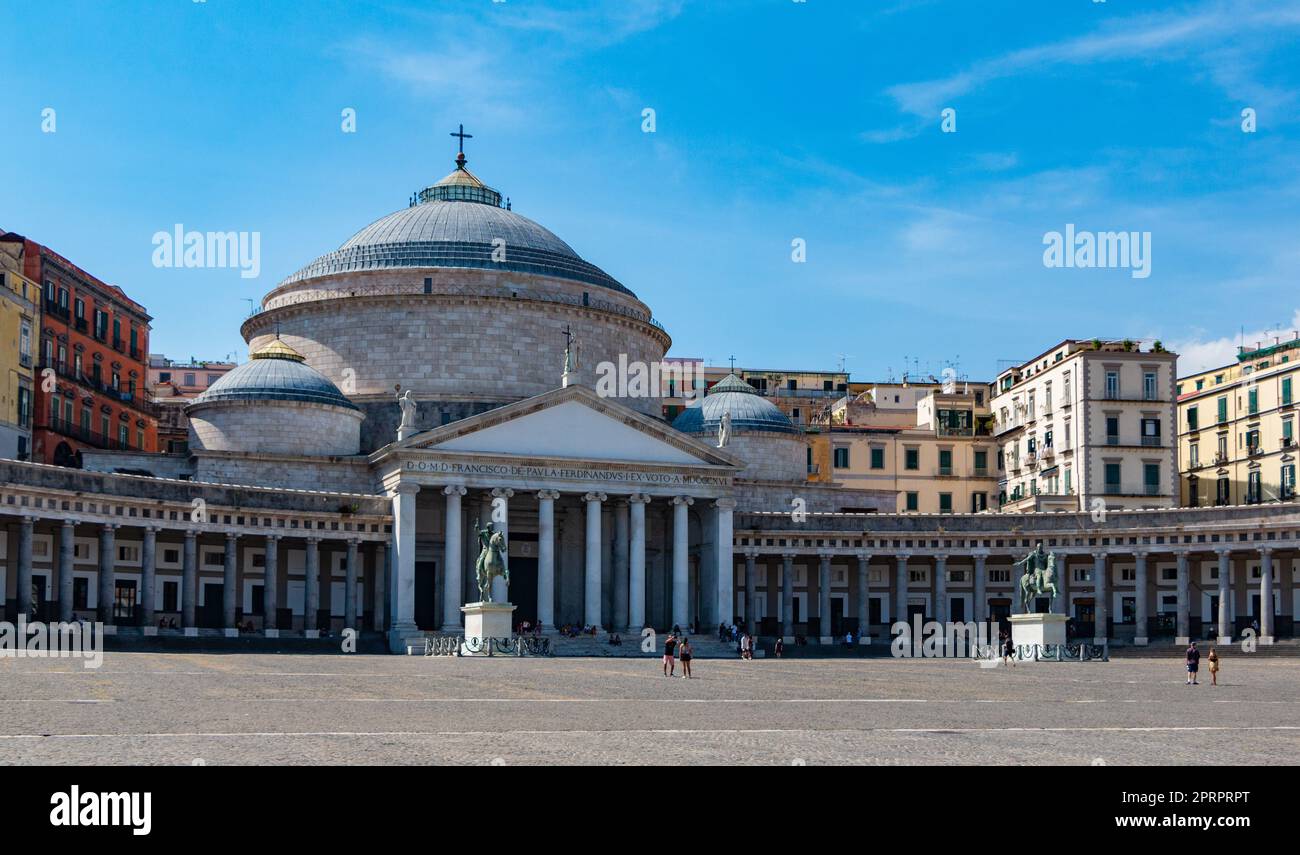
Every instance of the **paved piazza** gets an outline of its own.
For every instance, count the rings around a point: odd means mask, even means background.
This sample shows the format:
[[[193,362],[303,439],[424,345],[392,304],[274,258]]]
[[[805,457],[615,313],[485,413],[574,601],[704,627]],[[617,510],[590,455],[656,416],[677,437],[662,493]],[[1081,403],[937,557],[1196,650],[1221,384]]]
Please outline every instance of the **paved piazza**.
[[[4,764],[389,764],[1085,764],[1278,764],[1300,756],[1300,659],[1225,657],[1224,686],[1184,687],[1178,653],[1159,659],[1123,659],[1108,663],[1023,665],[985,670],[969,662],[873,660],[698,661],[696,680],[664,679],[654,659],[471,660],[367,656],[111,653],[97,672],[68,660],[0,660],[0,679],[5,687],[0,759]]]

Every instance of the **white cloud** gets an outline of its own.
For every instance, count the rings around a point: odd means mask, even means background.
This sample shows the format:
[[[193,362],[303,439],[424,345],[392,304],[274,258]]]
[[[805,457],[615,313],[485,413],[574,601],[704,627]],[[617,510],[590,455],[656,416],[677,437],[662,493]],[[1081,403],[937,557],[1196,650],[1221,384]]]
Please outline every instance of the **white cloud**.
[[[1178,376],[1185,376],[1202,371],[1234,363],[1237,358],[1239,343],[1251,348],[1257,343],[1267,346],[1273,343],[1276,336],[1284,340],[1293,339],[1296,330],[1300,330],[1300,309],[1296,309],[1288,327],[1240,332],[1216,338],[1207,338],[1203,334],[1181,341],[1165,342],[1166,347],[1178,354]]]

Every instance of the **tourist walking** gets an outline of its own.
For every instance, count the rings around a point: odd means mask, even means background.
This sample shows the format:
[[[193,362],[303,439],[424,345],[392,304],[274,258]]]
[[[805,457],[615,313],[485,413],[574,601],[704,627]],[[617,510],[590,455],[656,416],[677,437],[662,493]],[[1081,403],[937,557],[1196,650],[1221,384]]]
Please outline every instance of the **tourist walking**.
[[[683,669],[683,673],[682,677],[688,679],[692,678],[691,667],[692,656],[689,638],[683,638],[680,647],[680,658]]]
[[[669,677],[675,675],[675,662],[674,657],[678,642],[675,634],[670,633],[664,642],[663,667],[664,676]]]
[[[1208,667],[1211,674],[1212,682],[1212,686],[1217,686],[1217,674],[1220,668],[1220,659],[1214,646],[1212,646],[1208,655]]]
[[[1015,665],[1015,651],[1013,641],[1008,633],[1004,632],[1001,635],[1001,642],[1003,663],[1012,667]]]
[[[1199,667],[1200,654],[1195,641],[1192,641],[1189,646],[1186,652],[1186,657],[1187,685],[1198,685],[1197,679],[1197,674]]]
[[[775,639],[773,652],[775,658],[782,658],[784,647],[783,637],[779,636]]]

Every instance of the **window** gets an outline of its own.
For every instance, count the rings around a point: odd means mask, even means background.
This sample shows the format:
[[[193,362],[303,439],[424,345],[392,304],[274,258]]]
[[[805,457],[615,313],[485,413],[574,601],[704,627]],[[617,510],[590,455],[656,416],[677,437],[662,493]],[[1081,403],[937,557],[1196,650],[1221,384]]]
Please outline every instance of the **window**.
[[[939,475],[953,475],[952,458],[952,451],[949,449],[941,449],[939,452]]]
[[[1289,498],[1295,495],[1296,479],[1296,467],[1294,463],[1282,465],[1280,476],[1280,498]]]
[[[972,492],[971,513],[978,513],[987,509],[988,494],[985,492]]]
[[[1289,405],[1293,402],[1292,393],[1292,378],[1288,377],[1281,380],[1281,405]]]
[[[19,425],[25,428],[30,426],[31,412],[31,390],[24,386],[20,386],[17,391],[18,395],[17,399],[18,419]]]
[[[908,511],[918,511],[918,492],[907,492],[905,498],[905,509]]]
[[[910,470],[919,470],[919,449],[914,448],[910,448],[905,450],[905,469]]]
[[[1223,396],[1217,399],[1217,422],[1221,424],[1227,422],[1228,418],[1227,412],[1228,408],[1228,400],[1226,396]]]
[[[1109,494],[1118,494],[1120,491],[1121,469],[1121,464],[1117,462],[1107,462],[1104,467],[1105,477],[1105,492]]]
[[[939,493],[939,509],[941,513],[952,513],[952,493]]]
[[[187,386],[191,386],[195,385],[195,381],[196,375],[193,373],[185,373],[184,376],[183,385]]]
[[[988,471],[988,452],[984,450],[976,450],[974,453],[974,460],[975,476],[981,476],[986,475]]]
[[[1141,422],[1142,435],[1141,444],[1149,447],[1159,447],[1161,444],[1160,420],[1156,418],[1143,418]]]
[[[1258,389],[1253,387],[1248,390],[1248,413],[1253,415],[1258,413],[1259,409],[1258,404]]]
[[[849,468],[849,449],[846,447],[834,447],[833,467],[837,469],[845,469]]]
[[[1068,495],[1072,493],[1072,468],[1067,466],[1063,471],[1063,479],[1064,493]]]
[[[88,609],[88,601],[89,579],[85,577],[74,577],[73,582],[73,609]]]
[[[1155,496],[1160,494],[1160,466],[1156,463],[1146,463],[1144,466],[1144,490],[1146,495],[1151,496]]]
[[[1119,371],[1107,371],[1105,377],[1105,397],[1108,399],[1116,399],[1120,397]]]
[[[1216,488],[1216,505],[1226,505],[1230,504],[1230,482],[1228,476],[1222,476],[1217,479]]]
[[[1195,468],[1199,466],[1199,443],[1191,443],[1189,446],[1189,463],[1190,467]]]
[[[1187,412],[1187,429],[1190,431],[1194,431],[1198,430],[1198,425],[1199,421],[1198,416],[1198,408],[1195,406],[1191,406]]]
[[[1119,418],[1116,416],[1106,416],[1106,436],[1108,445],[1119,445]]]
[[[1257,470],[1248,473],[1247,495],[1246,502],[1249,504],[1258,503],[1262,500],[1261,489],[1261,473]]]
[[[163,582],[163,611],[168,612],[178,611],[178,583],[173,581]]]
[[[1157,400],[1157,376],[1155,372],[1145,372],[1143,378],[1143,391],[1144,399],[1149,400]]]

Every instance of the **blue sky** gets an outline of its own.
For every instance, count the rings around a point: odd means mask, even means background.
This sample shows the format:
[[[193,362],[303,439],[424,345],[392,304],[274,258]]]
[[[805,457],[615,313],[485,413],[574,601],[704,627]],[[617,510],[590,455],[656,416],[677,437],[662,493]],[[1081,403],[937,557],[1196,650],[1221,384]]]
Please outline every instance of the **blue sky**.
[[[246,2],[52,3],[0,3],[5,19],[29,34],[1,53],[0,226],[44,242],[145,304],[155,317],[151,350],[177,358],[247,356],[237,328],[252,299],[450,170],[456,149],[447,132],[464,122],[471,170],[646,300],[675,339],[672,354],[762,367],[836,369],[843,354],[855,379],[880,379],[910,367],[937,374],[951,362],[970,378],[991,379],[1004,360],[1029,358],[1064,337],[1159,338],[1182,353],[1181,372],[1230,360],[1241,335],[1249,343],[1300,328],[1300,5],[1284,2],[975,2],[830,0],[549,2]],[[179,223],[193,229],[261,232],[261,276],[248,281],[234,271],[154,268],[151,235]],[[1151,276],[1138,280],[1122,269],[1046,269],[1042,236],[1070,222],[1080,230],[1151,232]],[[357,133],[341,132],[341,110],[356,109]],[[806,240],[807,262],[791,261],[793,239]],[[56,132],[42,133],[42,109],[55,109]],[[943,109],[956,110],[956,132],[941,131]],[[656,132],[641,131],[644,108],[656,110]],[[1256,112],[1257,132],[1243,133],[1241,111]]]

